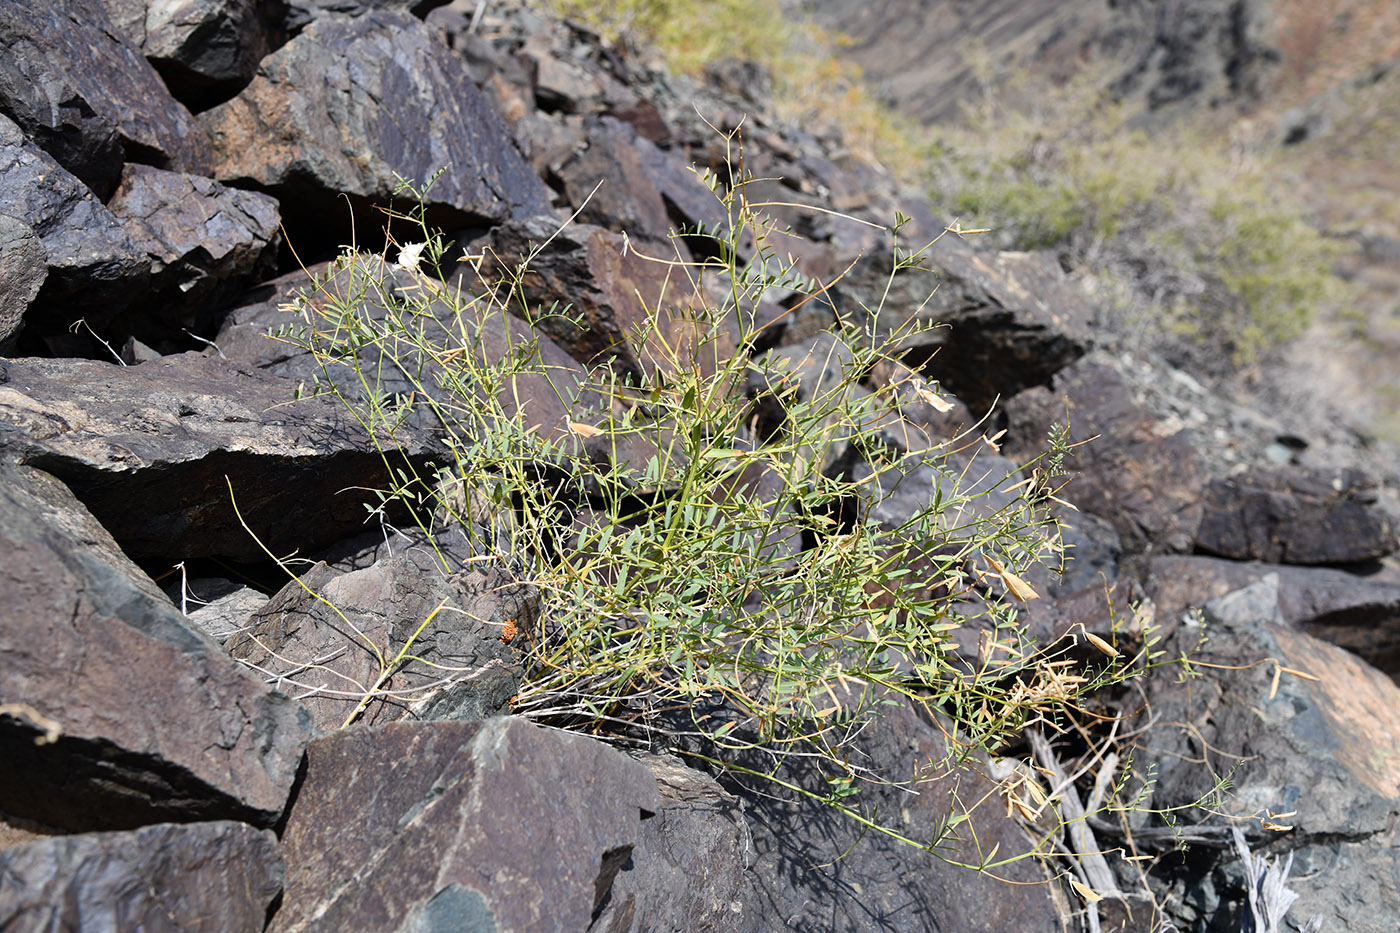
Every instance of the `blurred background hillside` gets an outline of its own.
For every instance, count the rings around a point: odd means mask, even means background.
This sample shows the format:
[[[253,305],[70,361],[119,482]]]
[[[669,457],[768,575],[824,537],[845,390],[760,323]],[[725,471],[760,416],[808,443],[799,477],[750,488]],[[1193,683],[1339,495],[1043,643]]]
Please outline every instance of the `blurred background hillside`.
[[[1389,0],[618,0],[603,4],[550,0],[556,9],[658,50],[673,68],[720,73],[737,60],[757,62],[757,70],[728,69],[787,119],[798,119],[815,135],[840,134],[854,158],[880,163],[929,196],[938,210],[1001,249],[1051,249],[1094,298],[1099,326],[1113,337],[1159,353],[1201,380],[1249,402],[1297,415],[1301,427],[1342,421],[1400,442],[1400,50],[1400,4]]]

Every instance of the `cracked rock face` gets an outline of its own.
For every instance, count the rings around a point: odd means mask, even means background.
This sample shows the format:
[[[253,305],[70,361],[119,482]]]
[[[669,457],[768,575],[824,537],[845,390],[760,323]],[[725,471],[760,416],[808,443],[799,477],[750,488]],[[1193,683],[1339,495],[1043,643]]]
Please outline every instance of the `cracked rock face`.
[[[75,831],[134,828],[150,822],[233,818],[267,826],[280,815],[311,729],[303,711],[283,694],[273,692],[186,624],[155,584],[120,552],[115,543],[60,482],[36,469],[0,463],[0,542],[6,555],[0,572],[0,686],[0,798],[9,814]]]
[[[639,838],[641,824],[662,809],[655,778],[647,768],[604,744],[582,736],[541,728],[509,716],[480,722],[427,722],[351,728],[310,744],[306,774],[282,836],[288,866],[286,896],[269,929],[273,931],[366,931],[587,929]],[[353,818],[356,829],[347,833],[343,820]]]
[[[263,60],[252,83],[239,96],[199,117],[215,141],[215,176],[226,182],[260,187],[284,200],[335,208],[337,191],[375,202],[389,201],[402,177],[420,186],[437,176],[426,201],[445,222],[459,224],[546,212],[548,192],[514,147],[501,120],[471,80],[467,67],[420,21],[402,11],[375,10],[354,18],[330,15],[314,20],[303,33]]]

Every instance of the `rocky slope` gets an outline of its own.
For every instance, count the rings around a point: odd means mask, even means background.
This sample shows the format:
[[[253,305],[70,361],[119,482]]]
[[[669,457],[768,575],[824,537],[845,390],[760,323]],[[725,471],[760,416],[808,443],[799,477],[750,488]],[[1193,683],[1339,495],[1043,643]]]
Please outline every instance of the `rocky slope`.
[[[767,118],[761,96],[733,97],[733,67],[702,81],[651,70],[627,49],[528,7],[462,2],[57,0],[39,20],[22,0],[0,0],[0,533],[0,929],[280,930],[917,930],[1240,929],[1247,880],[1227,827],[1243,829],[1250,851],[1293,860],[1294,918],[1323,917],[1327,931],[1391,931],[1400,909],[1393,827],[1400,810],[1400,570],[1389,456],[1344,430],[1301,437],[1281,414],[1249,409],[1096,332],[1094,302],[1047,255],[988,251],[951,234],[931,246],[925,271],[890,276],[888,226],[901,211],[909,238],[934,239],[944,224],[918,196],[824,140]],[[832,787],[820,759],[791,757],[775,773],[789,788],[695,765],[682,735],[629,750],[510,714],[531,645],[548,624],[550,596],[449,528],[431,548],[391,509],[361,533],[389,470],[418,468],[443,454],[441,435],[421,410],[406,415],[393,448],[328,396],[307,394],[317,361],[266,334],[315,269],[327,276],[306,300],[323,309],[354,295],[378,316],[420,283],[407,268],[369,261],[387,290],[369,294],[355,271],[321,265],[349,241],[375,247],[374,208],[395,203],[395,181],[447,170],[425,197],[429,219],[505,265],[579,211],[521,287],[531,305],[572,304],[583,323],[541,322],[538,349],[554,376],[496,388],[544,427],[597,402],[587,365],[640,373],[655,358],[634,324],[665,292],[665,273],[635,255],[676,228],[726,220],[692,165],[731,179],[738,170],[721,135],[742,125],[750,198],[773,202],[801,271],[826,288],[820,302],[774,287],[757,310],[773,320],[756,373],[784,364],[805,392],[841,352],[829,326],[883,301],[879,329],[941,322],[904,345],[919,377],[881,366],[861,376],[880,444],[900,452],[902,482],[885,482],[850,443],[831,468],[870,478],[869,519],[896,528],[938,493],[931,448],[976,418],[1008,486],[1068,415],[1067,573],[1034,581],[1046,596],[1023,620],[1047,644],[1088,631],[1101,640],[1141,638],[1153,618],[1167,654],[1192,653],[1195,677],[1149,676],[1095,701],[1121,721],[1100,751],[1133,761],[1123,780],[1152,808],[1187,807],[1175,828],[1148,814],[1097,813],[1064,838],[1066,858],[975,873],[872,832],[815,801]],[[1028,817],[1038,775],[980,759],[931,781],[919,763],[943,759],[949,737],[912,703],[891,700],[845,752],[896,782],[869,786],[861,798],[913,834],[986,797],[952,843],[956,860],[1026,851],[1044,830]],[[1069,736],[1044,744],[1025,737],[1041,766],[1085,770],[1048,788],[1064,814],[1120,772]],[[531,325],[503,311],[485,325],[477,353],[508,356]],[[421,640],[391,686],[364,689],[408,630]],[[298,583],[262,559],[264,551],[314,557]],[[1191,808],[1224,776],[1234,788],[1210,808]],[[985,646],[975,632],[949,651],[974,660]],[[1087,908],[1070,879],[1106,895]],[[759,748],[742,766],[773,769]],[[389,374],[384,394],[412,395]]]

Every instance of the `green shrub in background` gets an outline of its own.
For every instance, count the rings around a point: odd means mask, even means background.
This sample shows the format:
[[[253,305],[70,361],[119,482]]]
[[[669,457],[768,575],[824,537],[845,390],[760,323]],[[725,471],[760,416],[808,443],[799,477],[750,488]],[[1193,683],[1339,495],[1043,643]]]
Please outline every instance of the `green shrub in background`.
[[[1126,326],[1159,338],[1186,337],[1203,346],[1193,358],[1215,373],[1256,360],[1262,352],[1300,336],[1321,311],[1332,311],[1347,300],[1348,286],[1333,271],[1345,248],[1310,226],[1301,202],[1287,186],[1276,166],[1243,158],[1209,136],[1182,125],[1150,135],[1129,125],[1120,109],[1104,104],[1096,88],[1075,85],[1039,96],[1035,106],[1013,111],[992,101],[968,110],[966,126],[944,130],[934,165],[933,197],[973,225],[994,228],[1003,248],[1057,249],[1066,267],[1094,274],[1112,295]]]
[[[313,353],[323,368],[317,391],[337,395],[380,441],[388,465],[403,420],[428,416],[442,434],[447,456],[435,474],[399,472],[384,496],[408,500],[430,539],[447,527],[465,527],[486,559],[503,561],[545,595],[546,613],[537,631],[518,633],[526,675],[514,712],[563,727],[653,743],[688,735],[690,755],[740,772],[739,757],[760,748],[776,762],[795,751],[822,760],[831,775],[827,794],[769,781],[823,802],[876,831],[951,859],[940,847],[967,821],[962,812],[915,835],[860,806],[863,783],[913,778],[870,773],[849,753],[854,734],[887,703],[902,697],[919,706],[948,733],[945,770],[1007,751],[1029,725],[1061,722],[1096,690],[1169,662],[1136,617],[1110,643],[1086,635],[1103,660],[1087,666],[1066,656],[1075,639],[1038,646],[1019,619],[1025,601],[1037,597],[1023,577],[1032,564],[1059,561],[1059,542],[1050,514],[1062,441],[1000,509],[976,509],[978,464],[954,453],[978,437],[948,438],[922,455],[936,468],[934,496],[896,528],[869,518],[872,483],[822,468],[831,446],[868,433],[873,399],[850,390],[888,350],[866,321],[842,332],[855,357],[839,384],[800,398],[795,382],[755,361],[757,298],[770,288],[808,287],[769,247],[770,225],[740,196],[744,175],[732,189],[704,175],[731,220],[723,229],[685,231],[717,240],[716,260],[689,262],[663,257],[681,294],[711,299],[684,303],[687,325],[678,339],[673,308],[654,308],[633,343],[652,348],[646,371],[624,378],[600,368],[576,385],[576,372],[545,365],[529,323],[569,310],[532,308],[518,297],[532,257],[502,280],[476,281],[449,274],[449,245],[424,227],[424,243],[403,249],[396,263],[348,252],[335,271],[353,270],[358,287],[333,300],[294,302],[281,337]],[[757,438],[748,375],[757,369],[786,412],[780,431]],[[515,397],[524,380],[545,384],[571,411],[556,424],[540,423]],[[375,649],[385,668],[364,693],[369,698],[415,655],[411,641]],[[968,867],[985,869],[1054,849],[1054,830],[1018,855],[989,853]],[[985,629],[985,649],[972,660],[954,650],[954,634],[975,625]],[[863,454],[879,474],[903,456],[866,436]],[[895,244],[897,271],[920,262]],[[737,259],[749,235],[759,248],[751,262]],[[1002,790],[1009,800],[1027,780],[1020,772]],[[1018,811],[1053,805],[1044,793]],[[512,329],[509,352],[500,352],[502,328]]]

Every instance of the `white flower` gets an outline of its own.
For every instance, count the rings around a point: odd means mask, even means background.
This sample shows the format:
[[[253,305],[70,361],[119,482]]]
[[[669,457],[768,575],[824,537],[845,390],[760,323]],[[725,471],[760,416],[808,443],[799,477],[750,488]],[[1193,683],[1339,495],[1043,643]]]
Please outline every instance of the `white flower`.
[[[421,259],[421,255],[427,243],[422,243],[408,244],[402,248],[397,259],[397,265],[408,272],[417,273]]]

